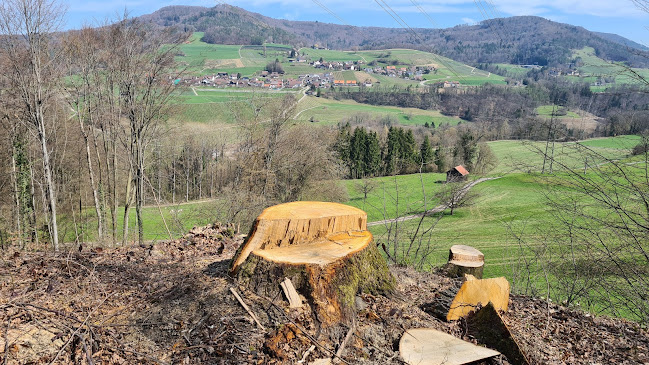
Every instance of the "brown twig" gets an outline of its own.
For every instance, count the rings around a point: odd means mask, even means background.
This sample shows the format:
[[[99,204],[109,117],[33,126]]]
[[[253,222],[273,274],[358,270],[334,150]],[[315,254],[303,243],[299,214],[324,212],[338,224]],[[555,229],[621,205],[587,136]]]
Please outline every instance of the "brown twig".
[[[237,292],[233,287],[230,287],[229,291],[230,290],[241,305],[248,313],[253,319],[256,323],[258,327],[264,331],[266,331],[266,329],[260,322],[257,317],[249,308]]]
[[[8,363],[9,345],[8,338],[8,334],[10,327],[12,319],[12,317],[8,316],[7,322],[4,339],[4,354],[3,365],[7,365]]]
[[[94,365],[94,360],[93,362],[92,354],[87,345],[86,342],[85,336],[81,336],[77,335],[77,337],[81,339],[82,345],[87,359],[88,365]]]
[[[352,320],[352,323],[343,341],[340,345],[335,355],[335,357],[338,359],[334,359],[334,363],[335,363],[339,362],[336,360],[342,359],[342,356],[344,351],[347,344],[350,340],[356,329],[355,320]]]

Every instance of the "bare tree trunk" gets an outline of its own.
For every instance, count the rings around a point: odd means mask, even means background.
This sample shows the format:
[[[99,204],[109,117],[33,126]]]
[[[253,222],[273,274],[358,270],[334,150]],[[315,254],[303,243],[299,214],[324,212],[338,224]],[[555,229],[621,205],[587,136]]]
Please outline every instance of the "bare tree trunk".
[[[176,167],[175,152],[174,155],[172,159],[172,204],[175,204],[176,184]]]
[[[128,229],[129,219],[129,215],[130,207],[132,203],[133,189],[132,184],[133,186],[133,179],[132,172],[129,168],[129,171],[126,188],[125,197],[124,211],[123,222],[123,237],[122,244],[126,245],[128,241],[128,235],[129,227]]]
[[[37,224],[36,205],[35,182],[33,169],[30,163],[29,169],[30,173],[30,190],[31,208],[32,206],[31,213],[31,217],[30,222],[31,228],[32,242],[38,245],[39,241]]]
[[[43,118],[42,110],[39,110],[37,114],[39,115],[37,127],[38,125],[38,137],[41,145],[43,158],[43,165],[46,183],[47,200],[50,216],[51,234],[52,243],[55,251],[59,251],[59,243],[56,207],[56,197],[54,184],[51,171],[51,167],[50,154],[47,145],[46,130]]]
[[[144,239],[143,231],[142,208],[144,197],[144,155],[144,148],[143,144],[141,140],[141,136],[138,135],[136,142],[136,189],[135,193],[136,199],[136,216],[138,228],[138,242],[143,245]]]
[[[101,212],[101,208],[93,170],[92,165],[92,161],[89,142],[87,133],[83,124],[81,116],[78,114],[79,125],[82,135],[84,139],[88,172],[92,191],[95,208],[96,215],[97,219],[97,228],[98,238],[100,241],[103,240],[103,217]]]
[[[117,240],[117,226],[116,219],[117,221],[118,202],[117,179],[117,145],[113,140],[112,145],[113,149],[112,150],[112,194],[111,216],[112,224],[113,244],[116,244]]]
[[[15,217],[15,230],[18,236],[18,243],[20,248],[23,249],[24,245],[21,222],[22,218],[22,212],[20,200],[20,196],[18,184],[18,177],[16,159],[16,150],[14,141],[12,139],[12,172],[11,177],[14,189],[15,208],[16,210],[14,215]]]

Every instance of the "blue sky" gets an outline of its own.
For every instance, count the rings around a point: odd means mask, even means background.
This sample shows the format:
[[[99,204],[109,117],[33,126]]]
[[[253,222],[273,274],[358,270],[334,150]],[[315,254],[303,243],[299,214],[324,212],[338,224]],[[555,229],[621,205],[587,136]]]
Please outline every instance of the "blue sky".
[[[631,0],[439,0],[383,0],[412,27],[448,27],[460,24],[471,24],[489,18],[519,15],[537,15],[556,21],[581,26],[590,30],[618,34],[642,44],[649,45],[649,14],[638,9]],[[114,0],[110,1],[98,0],[67,0],[68,9],[66,28],[77,28],[84,24],[95,24],[106,19],[113,19],[127,9],[132,16],[150,13],[161,7],[169,5],[185,5],[212,6],[223,2],[272,17],[293,20],[317,20],[323,22],[340,23],[344,22],[353,25],[400,27],[374,0],[274,0]],[[336,15],[335,17],[315,3],[323,4]],[[420,11],[419,6],[429,15],[430,19]]]

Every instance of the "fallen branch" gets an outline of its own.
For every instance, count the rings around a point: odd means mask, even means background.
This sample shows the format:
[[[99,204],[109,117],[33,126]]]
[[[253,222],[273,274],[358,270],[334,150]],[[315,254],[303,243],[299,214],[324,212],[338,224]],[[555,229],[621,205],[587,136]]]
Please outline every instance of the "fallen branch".
[[[305,351],[301,359],[297,362],[300,363],[300,364],[305,362],[307,357],[315,350],[316,346],[314,345],[313,344],[310,348]]]
[[[233,287],[230,287],[229,291],[230,290],[241,305],[247,312],[252,318],[258,326],[258,327],[264,331],[266,331],[266,329],[260,322],[257,317],[249,308],[237,292]]]
[[[334,362],[334,364],[338,363],[338,360],[342,359],[342,356],[346,346],[352,337],[356,329],[355,322],[356,321],[352,321],[352,324],[349,329],[343,341],[340,345],[335,355]]]

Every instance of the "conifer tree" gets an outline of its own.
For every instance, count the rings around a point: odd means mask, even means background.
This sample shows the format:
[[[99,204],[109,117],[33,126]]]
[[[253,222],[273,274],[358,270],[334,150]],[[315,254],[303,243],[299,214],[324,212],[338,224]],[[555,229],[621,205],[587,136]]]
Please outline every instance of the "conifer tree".
[[[366,140],[365,169],[365,176],[376,176],[380,174],[381,170],[381,148],[379,142],[378,134],[375,132],[370,132],[367,136]]]
[[[425,136],[423,141],[420,147],[420,160],[425,170],[429,170],[428,164],[432,163],[433,157],[433,151],[428,136]]]

